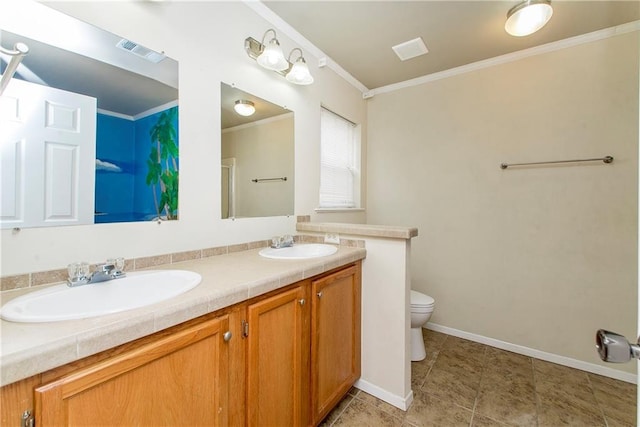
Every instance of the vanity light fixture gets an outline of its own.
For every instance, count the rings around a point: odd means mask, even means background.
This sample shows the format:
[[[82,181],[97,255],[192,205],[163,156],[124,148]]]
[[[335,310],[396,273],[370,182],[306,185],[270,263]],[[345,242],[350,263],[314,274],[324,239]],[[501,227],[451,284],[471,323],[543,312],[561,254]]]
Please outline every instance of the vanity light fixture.
[[[260,54],[256,59],[259,65],[267,69],[275,71],[283,71],[289,69],[289,62],[285,59],[284,54],[277,39],[275,30],[269,29],[264,34],[261,42],[262,50]],[[265,40],[269,32],[273,32],[273,37],[265,46]]]
[[[529,35],[541,29],[551,18],[553,14],[553,10],[550,0],[525,0],[509,10],[507,14],[507,19],[505,23],[505,28],[506,32],[514,36],[520,37]]]
[[[255,106],[253,102],[246,100],[236,100],[235,102],[234,109],[239,115],[246,116],[250,116],[254,114],[255,112]]]
[[[310,73],[301,49],[297,48],[292,49],[287,58],[284,56],[277,40],[275,30],[269,29],[264,34],[261,42],[251,37],[245,38],[245,49],[249,57],[255,60],[263,67],[276,72],[284,76],[289,82],[300,85],[310,85],[314,80]],[[273,37],[266,46],[265,40],[270,32],[273,32]],[[292,64],[291,60],[294,53],[298,51],[299,55]]]
[[[290,53],[288,58],[288,62],[291,63],[291,57],[294,52],[297,51],[299,52],[299,57],[293,64],[286,75],[286,79],[290,82],[296,84],[303,85],[307,85],[312,84],[314,80],[310,73],[302,52],[301,48],[294,48]]]

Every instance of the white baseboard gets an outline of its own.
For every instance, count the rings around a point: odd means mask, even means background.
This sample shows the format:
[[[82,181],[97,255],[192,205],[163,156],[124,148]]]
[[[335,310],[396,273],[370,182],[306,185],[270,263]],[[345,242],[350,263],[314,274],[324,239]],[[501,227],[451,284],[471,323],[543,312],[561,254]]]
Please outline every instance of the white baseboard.
[[[409,408],[413,400],[413,391],[410,391],[406,397],[402,397],[391,393],[390,392],[362,379],[360,379],[353,385],[357,388],[394,406],[405,411]]]
[[[498,348],[531,357],[585,371],[623,381],[637,385],[637,376],[634,374],[570,358],[518,345],[483,336],[428,322],[425,326],[428,329]]]

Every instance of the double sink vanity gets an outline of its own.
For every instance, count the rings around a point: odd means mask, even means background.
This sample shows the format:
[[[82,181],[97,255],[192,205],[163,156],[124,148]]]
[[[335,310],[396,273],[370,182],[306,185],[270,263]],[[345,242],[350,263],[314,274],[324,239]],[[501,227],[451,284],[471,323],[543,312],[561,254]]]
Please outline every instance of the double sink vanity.
[[[152,271],[135,271],[120,279],[68,289],[66,296],[73,299],[63,307],[58,296],[66,290],[50,291],[61,284],[39,291],[20,290],[3,292],[2,316],[19,322],[2,320],[1,380],[2,425],[18,425],[24,417],[26,426],[34,418],[37,425],[83,425],[318,425],[361,375],[361,262],[366,254],[364,248],[303,244],[281,249],[254,249],[162,266]],[[86,314],[92,300],[104,301],[109,313]],[[151,290],[164,280],[170,296]],[[130,301],[148,298],[149,304],[131,308]],[[62,311],[80,318],[73,320],[58,317]],[[25,300],[11,309],[12,301]]]

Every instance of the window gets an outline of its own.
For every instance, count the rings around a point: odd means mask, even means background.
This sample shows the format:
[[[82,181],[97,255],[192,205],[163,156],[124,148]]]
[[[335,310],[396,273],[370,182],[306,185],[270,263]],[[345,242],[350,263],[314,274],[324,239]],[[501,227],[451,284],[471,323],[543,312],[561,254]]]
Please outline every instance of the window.
[[[331,208],[335,209],[352,208],[359,208],[360,200],[360,165],[359,126],[322,107],[321,112],[321,155],[320,188],[320,208]]]

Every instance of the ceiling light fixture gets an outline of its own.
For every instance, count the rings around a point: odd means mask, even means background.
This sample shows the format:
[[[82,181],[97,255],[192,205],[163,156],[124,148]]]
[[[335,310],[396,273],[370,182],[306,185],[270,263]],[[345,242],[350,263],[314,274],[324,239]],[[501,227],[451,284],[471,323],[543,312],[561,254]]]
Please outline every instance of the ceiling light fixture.
[[[251,37],[245,38],[245,50],[250,57],[258,62],[258,64],[265,68],[276,72],[286,77],[289,82],[300,85],[310,85],[314,80],[305,61],[302,50],[299,48],[292,49],[287,59],[284,55],[276,38],[275,30],[269,29],[264,34],[261,42]],[[265,45],[265,40],[271,31],[273,36],[268,45]],[[292,64],[291,59],[296,50],[299,54],[298,58]]]
[[[239,115],[246,116],[250,116],[254,114],[255,112],[255,106],[253,102],[246,100],[236,100],[235,102],[234,109]]]
[[[514,36],[520,37],[529,35],[541,29],[551,18],[553,14],[553,10],[550,0],[525,0],[509,10],[507,14],[507,19],[505,23],[505,28],[506,32]]]

